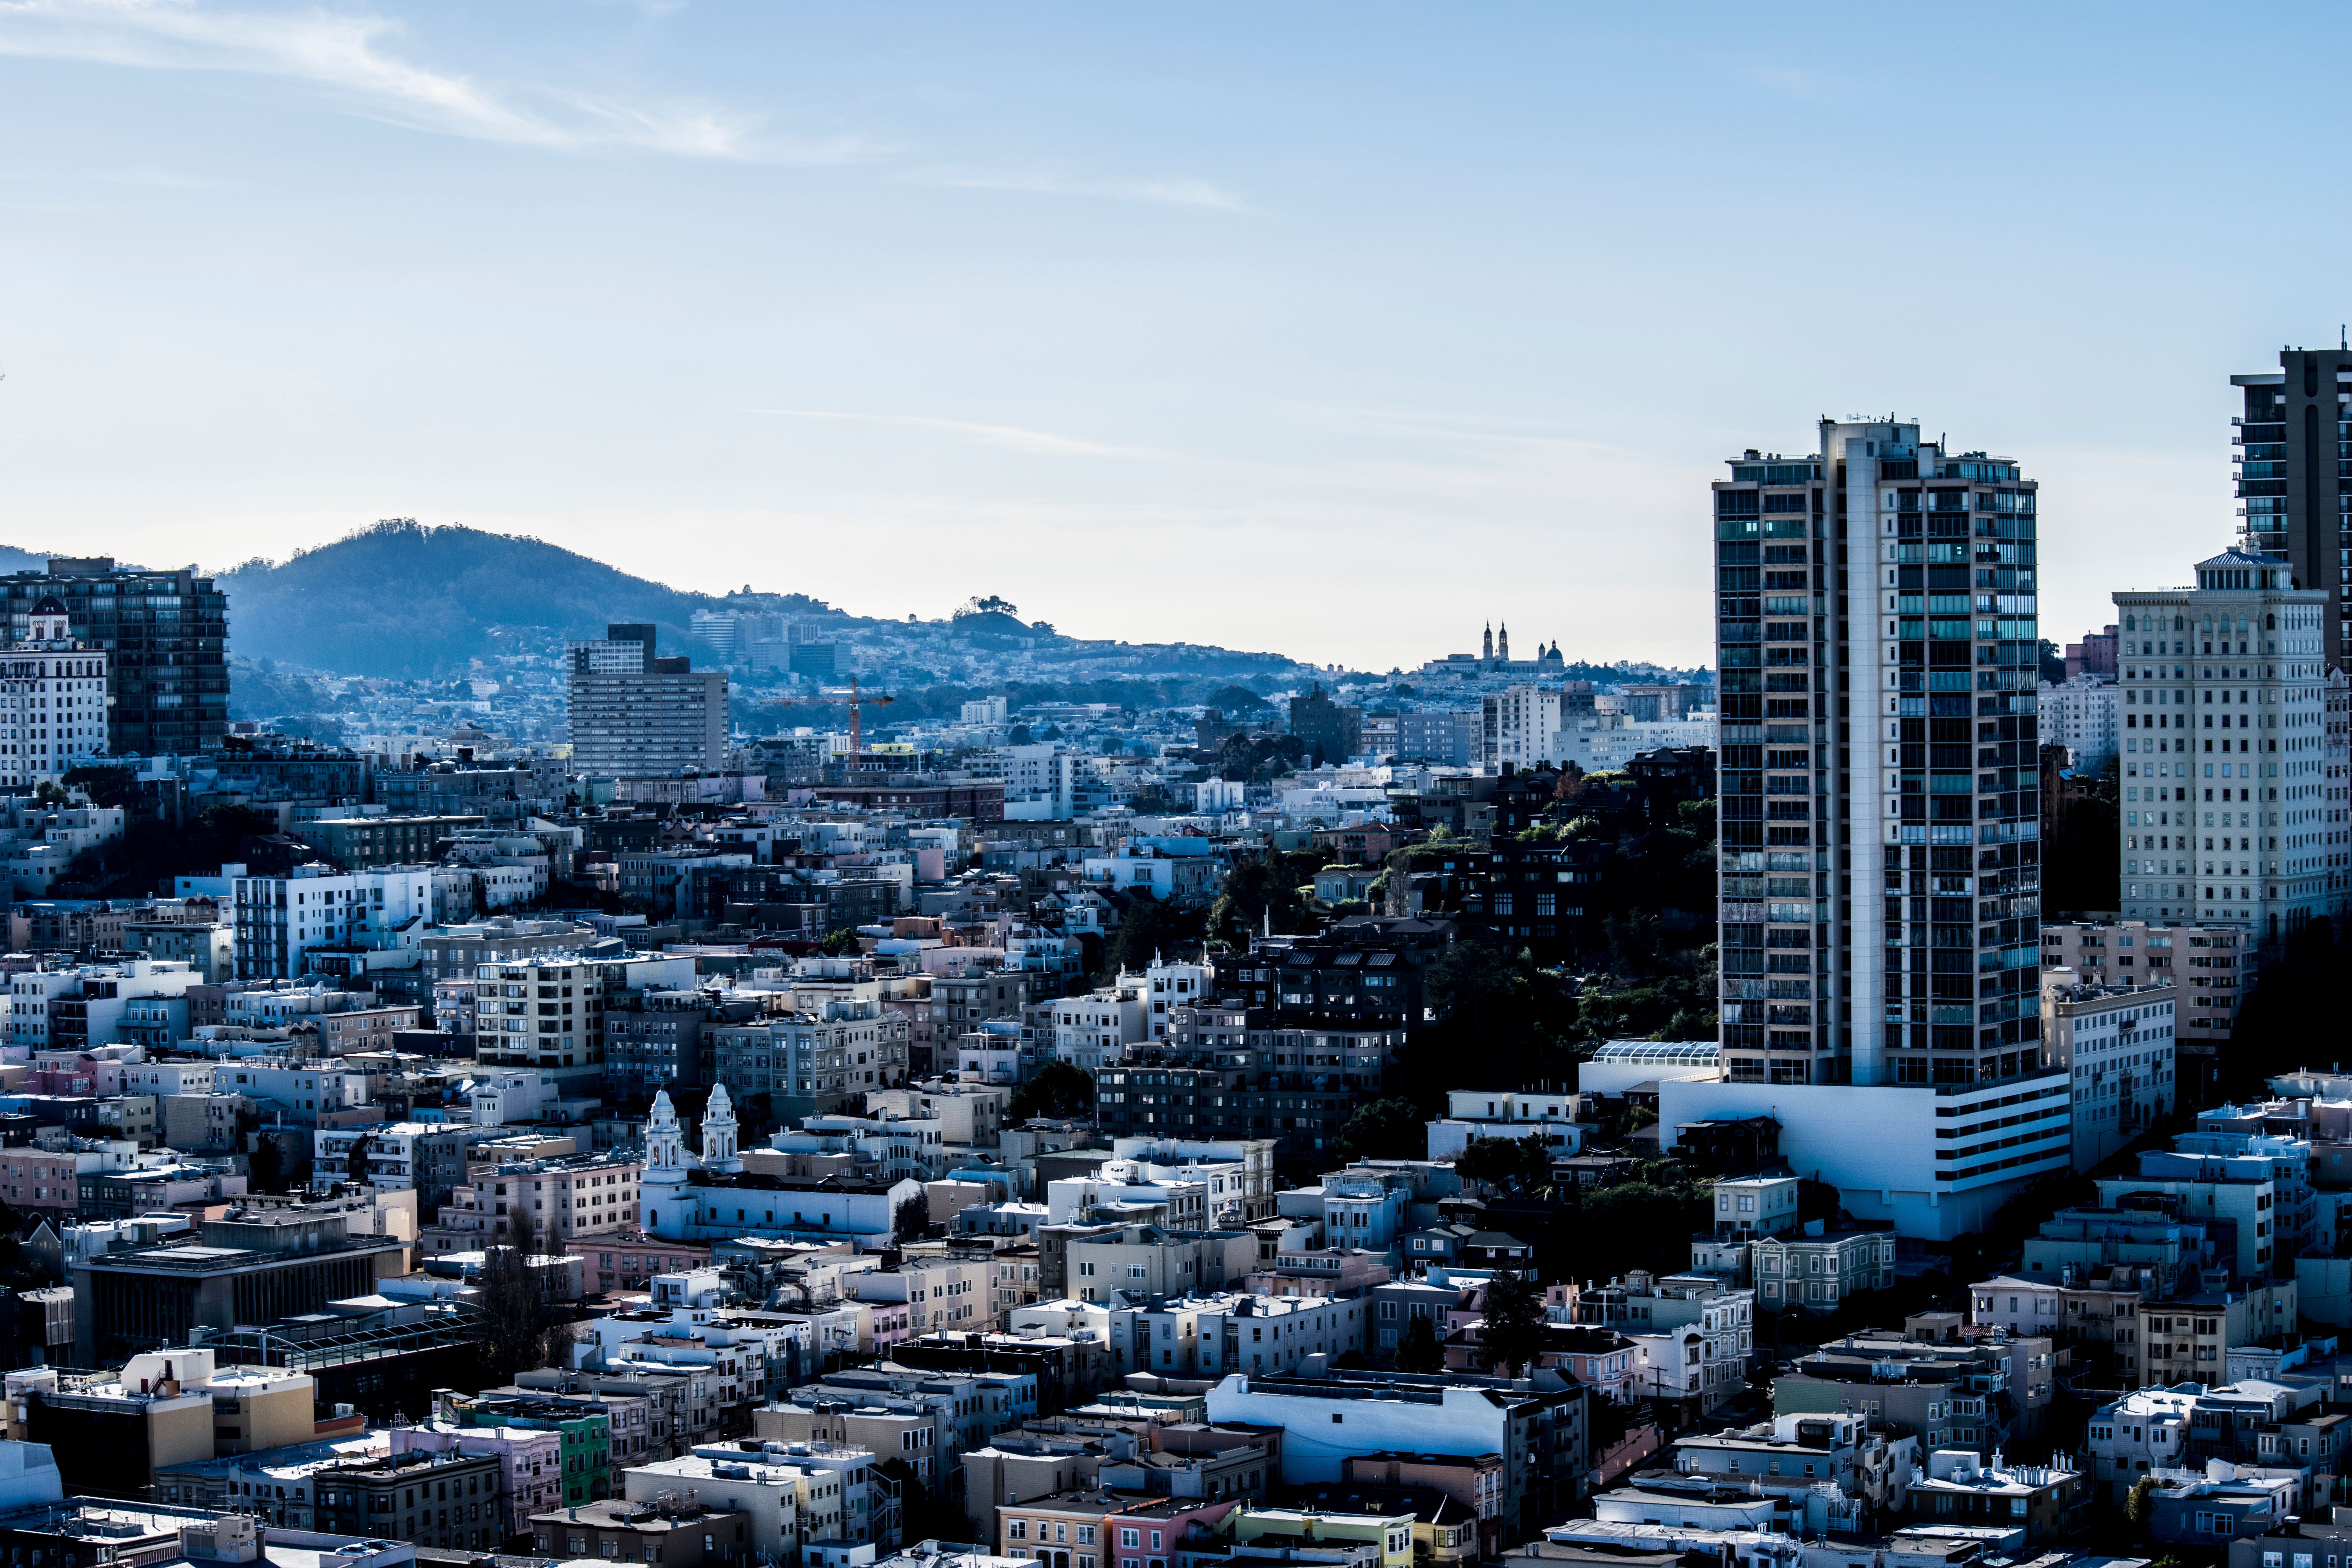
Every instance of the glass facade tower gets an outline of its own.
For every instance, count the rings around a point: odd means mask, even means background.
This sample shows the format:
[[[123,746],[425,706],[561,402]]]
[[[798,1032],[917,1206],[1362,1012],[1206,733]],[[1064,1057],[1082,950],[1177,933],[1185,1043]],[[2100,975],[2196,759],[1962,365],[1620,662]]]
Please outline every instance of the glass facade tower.
[[[2013,460],[1976,452],[1949,456],[1909,422],[1822,422],[1817,453],[1794,459],[1748,451],[1715,487],[1717,662],[1721,676],[1720,1001],[1726,1075],[1734,1082],[1953,1085],[1986,1083],[2040,1071],[2036,488]]]

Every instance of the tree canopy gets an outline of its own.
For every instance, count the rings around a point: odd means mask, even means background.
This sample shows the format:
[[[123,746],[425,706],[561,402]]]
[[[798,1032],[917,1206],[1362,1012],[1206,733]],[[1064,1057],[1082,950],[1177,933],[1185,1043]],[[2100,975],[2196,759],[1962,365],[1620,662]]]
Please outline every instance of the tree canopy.
[[[1540,1288],[1531,1279],[1517,1273],[1502,1272],[1493,1276],[1484,1289],[1481,1309],[1483,1324],[1479,1340],[1493,1368],[1521,1374],[1531,1368],[1542,1346],[1547,1325]]]
[[[1007,1115],[1016,1121],[1037,1117],[1060,1119],[1094,1116],[1096,1106],[1096,1088],[1093,1077],[1082,1068],[1065,1061],[1049,1062],[1026,1082],[1017,1087],[1009,1103]]]

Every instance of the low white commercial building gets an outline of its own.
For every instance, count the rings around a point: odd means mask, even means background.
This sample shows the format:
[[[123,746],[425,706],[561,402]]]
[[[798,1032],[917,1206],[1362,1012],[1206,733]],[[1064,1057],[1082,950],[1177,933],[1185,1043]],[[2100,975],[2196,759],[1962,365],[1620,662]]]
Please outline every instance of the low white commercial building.
[[[1857,1219],[1891,1221],[1899,1235],[1945,1242],[1985,1227],[2002,1204],[2042,1174],[2072,1168],[2071,1077],[2051,1068],[2009,1079],[1954,1085],[1796,1085],[1660,1079],[1659,1126],[1661,1151],[1677,1147],[1684,1128],[1705,1121],[1770,1117],[1780,1124],[1779,1152],[1790,1166],[1838,1187],[1842,1205]]]

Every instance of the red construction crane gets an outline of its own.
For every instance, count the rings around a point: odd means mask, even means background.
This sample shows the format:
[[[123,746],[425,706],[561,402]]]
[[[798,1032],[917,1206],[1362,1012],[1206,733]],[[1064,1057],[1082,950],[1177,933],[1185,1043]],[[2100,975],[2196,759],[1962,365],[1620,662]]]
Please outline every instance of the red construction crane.
[[[846,700],[850,714],[851,745],[849,766],[853,772],[862,768],[862,710],[865,706],[885,706],[896,701],[894,694],[881,694],[869,697],[862,694],[859,678],[853,673],[851,691]],[[832,706],[844,700],[838,692],[825,693],[821,691],[816,697],[787,700],[794,704]]]

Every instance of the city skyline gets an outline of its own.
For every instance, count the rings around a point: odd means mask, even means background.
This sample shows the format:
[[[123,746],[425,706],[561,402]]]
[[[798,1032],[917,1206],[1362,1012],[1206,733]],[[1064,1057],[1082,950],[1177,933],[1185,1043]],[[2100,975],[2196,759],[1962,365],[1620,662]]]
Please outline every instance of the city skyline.
[[[1312,14],[1254,19],[1248,57],[1150,17],[931,16],[927,25],[708,5],[508,10],[498,15],[52,3],[0,8],[0,184],[17,240],[0,260],[0,541],[207,571],[323,543],[385,515],[530,533],[683,588],[805,591],[875,616],[940,616],[971,593],[1001,592],[1073,635],[1211,641],[1380,670],[1443,654],[1489,616],[1562,644],[1569,659],[1703,660],[1704,521],[1687,503],[1723,450],[1803,447],[1811,416],[1947,418],[2042,477],[2050,518],[2043,631],[2061,643],[2101,625],[2130,563],[2200,560],[2233,538],[2229,376],[2271,363],[2274,342],[2325,344],[2330,230],[2246,287],[2228,156],[2248,94],[2293,94],[2327,50],[2281,60],[2219,21],[2158,16],[2119,39],[2093,18],[2000,12],[2001,49],[1954,50],[1903,21],[1790,35],[1768,17],[1721,10],[1668,33],[1508,8],[1469,18],[1382,13],[1337,37]],[[1771,172],[1815,167],[1825,153],[1930,214],[1855,244]],[[1254,565],[1207,603],[1106,592],[1101,562],[1170,551]],[[1920,301],[1974,324],[1956,352],[1916,353],[1885,324]],[[1958,244],[1934,236],[1994,189],[2002,220]],[[1491,570],[1402,574],[1395,563],[1439,543]],[[1972,112],[1895,120],[1895,79]]]

